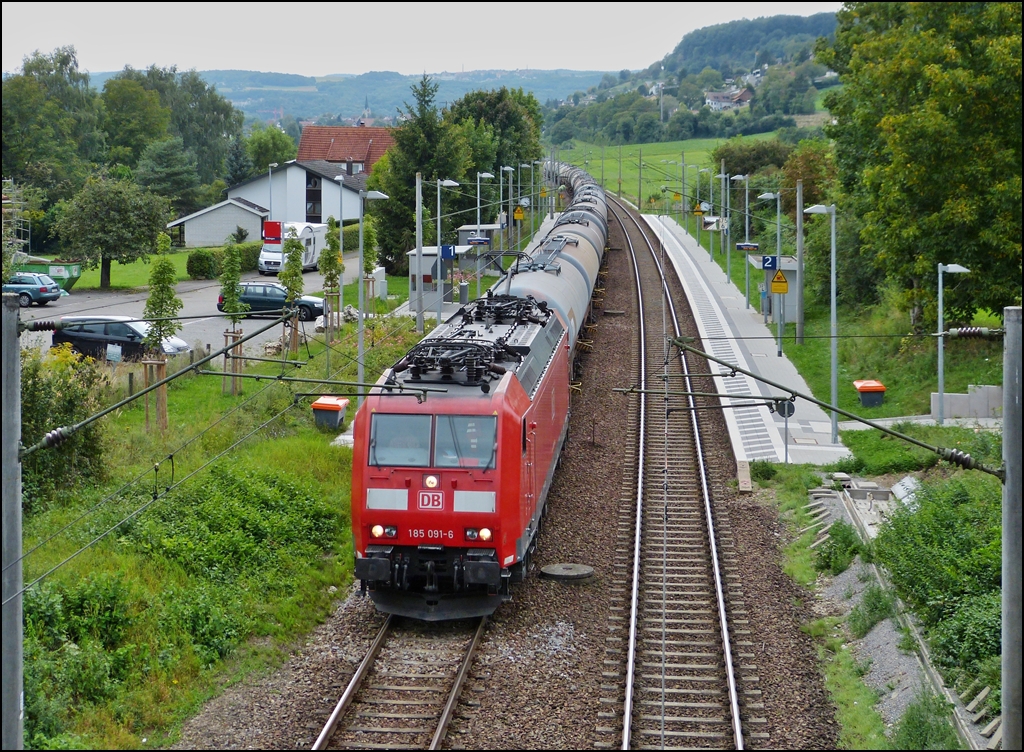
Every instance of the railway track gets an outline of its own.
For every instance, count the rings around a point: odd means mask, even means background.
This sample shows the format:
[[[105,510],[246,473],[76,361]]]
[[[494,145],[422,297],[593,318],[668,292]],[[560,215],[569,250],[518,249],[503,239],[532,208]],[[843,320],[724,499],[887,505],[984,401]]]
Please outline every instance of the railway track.
[[[438,749],[444,739],[486,624],[486,618],[453,622],[411,622],[389,615],[313,746],[313,750],[330,749]]]
[[[635,427],[628,439],[636,474],[623,480],[614,586],[616,602],[608,640],[603,703],[598,748],[743,748],[746,739],[766,739],[755,667],[743,662],[751,658],[739,573],[732,564],[727,519],[713,508],[697,414],[701,399],[679,393],[710,390],[693,385],[688,363],[668,350],[668,337],[679,336],[679,309],[673,302],[672,268],[665,269],[658,248],[624,207],[610,207],[622,232],[623,249],[631,254],[640,305],[638,358],[633,380],[639,391],[631,395],[631,425]]]

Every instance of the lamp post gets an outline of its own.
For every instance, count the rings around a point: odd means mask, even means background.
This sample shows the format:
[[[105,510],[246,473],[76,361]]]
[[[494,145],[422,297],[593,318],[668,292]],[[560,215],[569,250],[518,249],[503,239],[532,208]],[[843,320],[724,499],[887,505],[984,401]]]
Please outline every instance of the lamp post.
[[[777,238],[776,261],[777,269],[781,269],[781,192],[777,191],[773,193],[767,192],[760,195],[757,197],[762,200],[775,199],[777,206]],[[785,301],[780,297],[783,309],[776,313],[778,334],[778,353],[780,357],[782,353],[782,334],[784,318],[784,309]],[[767,311],[765,315],[767,318]]]
[[[956,263],[945,265],[940,262],[937,266],[938,270],[938,329],[937,333],[938,339],[938,389],[937,412],[937,422],[940,426],[944,424],[944,329],[943,306],[943,273],[969,273],[970,269]]]
[[[730,179],[734,181],[743,180],[745,183],[745,194],[744,213],[745,227],[744,242],[749,244],[749,174],[745,175],[735,175]],[[744,251],[744,257],[745,279],[745,307],[749,310],[749,294],[750,290],[749,279],[749,273],[750,265],[748,252]]]
[[[831,223],[830,278],[830,347],[831,369],[831,391],[830,400],[833,407],[837,406],[838,400],[838,377],[836,292],[836,204],[826,205],[816,204],[804,210],[804,214],[829,214]],[[833,444],[838,443],[838,417],[836,412],[831,411],[831,440]]]
[[[453,180],[447,179],[437,179],[437,246],[438,270],[438,288],[439,292],[438,305],[438,317],[437,322],[438,326],[442,323],[444,294],[443,286],[444,284],[444,266],[442,252],[442,222],[441,187],[457,187],[461,184]]]
[[[707,168],[699,168],[697,176],[697,186],[696,190],[697,198],[697,203],[700,204],[700,189],[701,179],[700,177],[701,173],[709,173],[709,184],[710,182],[710,174],[711,170]],[[703,215],[701,215],[697,222],[697,234],[698,246],[701,247],[701,231],[703,224]]]
[[[476,236],[480,238],[481,228],[481,201],[480,184],[481,178],[485,178],[489,179],[495,177],[490,172],[477,172],[477,198],[476,217],[477,223]],[[479,299],[481,292],[481,270],[479,257],[479,253],[477,250],[476,269],[476,294]],[[465,303],[460,300],[460,304]]]
[[[511,224],[512,182],[512,173],[516,172],[515,168],[510,166],[503,166],[501,171],[508,173],[509,185],[508,199],[509,201],[509,210],[506,214],[506,224],[509,228],[508,232],[510,247],[512,242]],[[499,207],[499,215],[504,212],[504,205],[500,198]],[[499,189],[499,194],[501,197],[501,189]]]
[[[518,206],[522,207],[521,176],[523,169],[530,169],[531,173],[531,182],[532,180],[532,163],[520,163],[518,172],[519,180],[517,188],[519,196]],[[520,221],[518,232],[517,250],[522,251],[522,246],[521,239],[523,222]],[[532,218],[532,194],[529,200],[529,202],[531,209],[531,220]]]
[[[268,221],[273,219],[273,203],[272,180],[272,169],[278,167],[278,163],[270,163],[268,166],[268,191],[269,195],[268,216]]]
[[[726,196],[726,187],[729,177],[724,170],[724,158],[721,163],[723,163],[721,172],[714,177],[720,179],[720,194],[721,192],[720,207],[719,236],[720,240],[720,253],[724,250],[725,242],[725,235],[723,229],[722,221],[725,217],[727,213]]]
[[[390,197],[382,192],[374,191],[359,190],[359,197],[358,268],[357,272],[358,294],[357,354],[357,381],[360,385],[357,406],[361,406],[363,398],[364,364],[364,245],[363,219],[366,199],[375,200],[386,199]]]

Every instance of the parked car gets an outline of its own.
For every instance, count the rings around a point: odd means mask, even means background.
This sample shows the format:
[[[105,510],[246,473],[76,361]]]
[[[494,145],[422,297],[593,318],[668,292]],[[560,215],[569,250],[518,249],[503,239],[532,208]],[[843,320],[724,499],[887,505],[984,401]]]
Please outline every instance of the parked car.
[[[239,285],[240,301],[249,305],[248,315],[281,311],[286,305],[287,292],[285,287],[278,283],[257,281],[255,282],[244,282]],[[324,302],[322,298],[307,295],[303,295],[295,301],[298,307],[300,320],[309,321],[324,314]],[[218,299],[217,309],[223,313],[223,294]]]
[[[112,355],[120,354],[120,359],[133,360],[141,358],[145,352],[143,341],[150,327],[150,323],[125,316],[66,316],[59,319],[64,326],[52,334],[52,347],[70,342],[72,350],[100,360],[108,360],[108,352]],[[170,355],[189,352],[193,349],[182,339],[176,336],[165,337],[162,343],[162,353]],[[108,345],[121,348],[108,351]],[[119,358],[111,357],[113,361]]]
[[[45,274],[21,272],[13,275],[8,283],[3,284],[2,289],[4,293],[16,293],[19,297],[19,303],[22,308],[28,308],[33,302],[43,307],[48,303],[61,297],[60,287],[52,278]]]

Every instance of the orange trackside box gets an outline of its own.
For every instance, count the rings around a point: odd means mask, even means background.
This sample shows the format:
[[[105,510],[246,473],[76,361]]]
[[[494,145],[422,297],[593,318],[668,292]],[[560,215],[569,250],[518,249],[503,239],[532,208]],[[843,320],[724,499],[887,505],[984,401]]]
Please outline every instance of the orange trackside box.
[[[320,397],[312,403],[312,407],[317,427],[332,430],[343,428],[346,411],[350,400],[342,397],[327,395]]]
[[[860,396],[860,402],[863,407],[872,407],[881,405],[884,400],[884,396],[886,388],[882,383],[876,380],[857,380],[852,383]]]

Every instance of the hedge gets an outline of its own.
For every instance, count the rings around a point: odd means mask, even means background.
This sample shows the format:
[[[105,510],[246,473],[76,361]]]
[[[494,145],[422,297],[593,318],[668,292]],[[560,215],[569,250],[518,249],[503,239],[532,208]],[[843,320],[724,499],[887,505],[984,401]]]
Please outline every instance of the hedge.
[[[213,249],[201,248],[190,252],[186,265],[186,271],[191,279],[217,279],[221,272],[223,256],[223,250],[219,248]],[[239,251],[240,267],[240,272],[257,271],[259,255],[262,248],[262,241],[237,244],[236,247]]]

